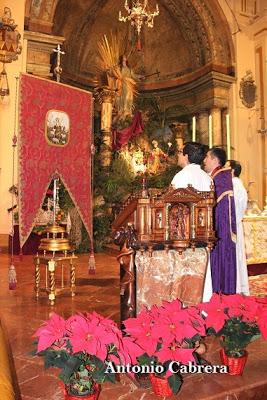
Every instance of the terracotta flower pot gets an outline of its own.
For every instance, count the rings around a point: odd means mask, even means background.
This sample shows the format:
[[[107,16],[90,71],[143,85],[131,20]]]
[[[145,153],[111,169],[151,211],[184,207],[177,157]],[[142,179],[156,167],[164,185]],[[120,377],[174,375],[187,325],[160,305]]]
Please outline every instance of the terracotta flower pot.
[[[225,353],[224,349],[221,349],[220,352],[221,359],[223,364],[227,366],[228,366],[230,375],[242,375],[247,359],[248,355],[247,351],[245,351],[245,354],[241,357],[236,358],[234,357],[230,357]]]
[[[153,374],[150,374],[150,377],[152,389],[157,396],[165,397],[169,397],[173,395],[173,393],[169,385],[168,381],[166,377],[160,377]]]
[[[79,395],[75,395],[69,394],[66,388],[66,386],[64,390],[64,399],[67,400],[98,400],[99,395],[101,388],[101,386],[97,384],[96,384],[94,389],[94,393],[90,394]]]

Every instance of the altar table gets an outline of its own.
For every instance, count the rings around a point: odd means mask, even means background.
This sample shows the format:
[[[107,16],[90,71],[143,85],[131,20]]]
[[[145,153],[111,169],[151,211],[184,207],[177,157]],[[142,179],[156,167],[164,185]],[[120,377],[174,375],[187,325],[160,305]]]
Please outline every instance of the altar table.
[[[247,216],[243,218],[243,225],[245,241],[246,255],[247,263],[248,265],[253,264],[262,264],[267,263],[267,216]]]
[[[186,305],[192,305],[197,304],[202,301],[203,290],[208,259],[208,251],[204,248],[196,248],[195,250],[187,249],[181,254],[174,250],[155,250],[150,256],[148,251],[137,251],[135,256],[137,295],[137,311],[138,313],[143,305],[150,307],[154,304],[161,304],[162,299],[168,301],[178,298]]]

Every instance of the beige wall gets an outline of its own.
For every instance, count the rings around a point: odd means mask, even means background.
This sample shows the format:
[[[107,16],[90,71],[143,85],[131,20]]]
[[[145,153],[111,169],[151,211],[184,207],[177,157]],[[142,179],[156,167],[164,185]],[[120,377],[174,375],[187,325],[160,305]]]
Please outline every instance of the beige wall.
[[[223,0],[218,0],[219,3],[227,19],[232,36],[236,55],[236,83],[232,84],[230,103],[231,129],[231,144],[233,148],[231,157],[240,161],[243,168],[241,177],[247,189],[250,182],[255,182],[250,185],[249,192],[250,198],[256,200],[261,208],[264,206],[264,200],[266,195],[267,181],[267,162],[266,158],[267,150],[267,131],[265,134],[257,132],[261,127],[261,111],[262,103],[264,102],[265,129],[267,129],[267,114],[266,110],[267,104],[267,65],[266,61],[267,57],[267,4],[266,0],[259,0],[257,14],[253,16],[252,11],[254,2],[247,1],[247,8],[246,12],[241,10],[241,2],[234,0],[229,0],[227,3]],[[253,108],[248,108],[244,106],[239,96],[240,82],[248,70],[251,70],[257,87],[257,102]]]
[[[15,94],[16,86],[16,81],[15,77],[19,75],[20,71],[25,71],[24,64],[23,54],[18,56],[18,60],[6,65],[6,69],[10,89],[9,104],[2,104],[0,99],[0,234],[5,234],[9,233],[11,227],[10,223],[10,219],[6,210],[11,206],[11,196],[8,192],[9,187],[12,185],[12,137],[14,133]],[[5,6],[9,6],[12,12],[12,17],[18,26],[17,29],[20,32],[23,40],[24,16],[24,9],[25,1],[19,0],[0,1],[0,11],[1,15]],[[15,183],[17,183],[17,172],[15,175]],[[17,159],[15,167],[17,170]]]
[[[243,169],[242,179],[248,189],[249,182],[255,182],[250,185],[250,198],[256,200],[261,208],[264,206],[264,201],[266,194],[266,143],[267,133],[264,134],[257,131],[261,128],[261,116],[266,119],[266,70],[267,22],[267,18],[265,16],[256,22],[246,27],[242,27],[241,32],[235,35],[236,63],[237,82],[232,89],[232,107],[233,121],[232,125],[233,133],[233,145],[235,149],[233,154],[233,158],[237,159],[241,162]],[[257,87],[257,100],[255,106],[251,108],[247,108],[242,102],[239,95],[240,86],[240,82],[248,70],[251,70]],[[265,109],[263,108],[265,100]]]

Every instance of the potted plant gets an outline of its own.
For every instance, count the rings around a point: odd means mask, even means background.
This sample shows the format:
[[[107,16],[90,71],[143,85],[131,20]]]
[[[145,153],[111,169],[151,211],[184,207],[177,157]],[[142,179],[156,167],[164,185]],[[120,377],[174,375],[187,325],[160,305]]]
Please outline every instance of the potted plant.
[[[220,337],[220,343],[222,347],[220,351],[222,362],[229,367],[229,374],[234,375],[241,375],[243,371],[247,358],[248,354],[246,350],[248,344],[257,339],[262,335],[266,340],[267,336],[267,303],[263,300],[258,299],[250,296],[244,296],[239,294],[231,295],[214,294],[208,303],[203,303],[198,306],[204,316],[208,334],[214,334]]]
[[[194,307],[184,308],[179,300],[175,300],[171,302],[164,301],[161,307],[153,306],[151,309],[143,308],[136,318],[130,318],[124,321],[125,331],[143,351],[142,356],[137,357],[140,366],[148,366],[147,370],[151,371],[150,376],[152,387],[156,395],[167,397],[177,393],[180,389],[182,384],[182,377],[179,371],[179,365],[184,365],[190,363],[197,363],[199,360],[195,353],[196,345],[205,333],[205,326],[198,309]]]
[[[85,400],[97,400],[100,390],[100,385],[107,381],[113,382],[117,381],[111,368],[107,369],[107,363],[116,365],[134,361],[130,355],[130,351],[134,355],[135,345],[127,338],[123,339],[121,331],[113,321],[94,312],[90,314],[77,314],[72,316],[66,320],[57,314],[53,313],[50,319],[43,324],[33,335],[38,338],[37,347],[33,354],[44,357],[45,361],[45,368],[56,367],[61,370],[59,377],[64,383],[65,400],[81,399]]]

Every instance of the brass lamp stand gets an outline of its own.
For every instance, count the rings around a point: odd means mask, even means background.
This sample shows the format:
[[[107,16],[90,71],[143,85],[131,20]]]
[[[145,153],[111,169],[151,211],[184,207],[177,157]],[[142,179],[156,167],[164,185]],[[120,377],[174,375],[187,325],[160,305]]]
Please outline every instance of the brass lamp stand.
[[[75,296],[75,267],[73,260],[77,258],[72,250],[68,239],[66,236],[66,229],[56,223],[56,212],[58,208],[58,182],[59,178],[55,175],[54,180],[53,203],[53,224],[46,227],[46,237],[42,239],[36,256],[34,257],[35,269],[35,285],[36,297],[39,298],[41,276],[40,269],[40,265],[45,265],[45,290],[48,294],[50,305],[54,305],[56,296],[56,292],[60,291],[56,287],[55,272],[59,262],[61,265],[61,286],[60,290],[64,289],[64,262],[68,261],[70,268],[70,283],[69,288],[71,292],[71,297]],[[43,252],[39,255],[39,251]]]

